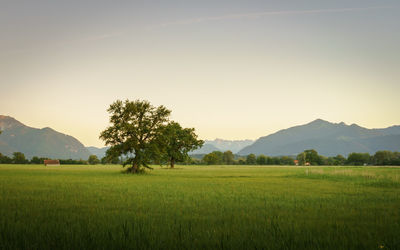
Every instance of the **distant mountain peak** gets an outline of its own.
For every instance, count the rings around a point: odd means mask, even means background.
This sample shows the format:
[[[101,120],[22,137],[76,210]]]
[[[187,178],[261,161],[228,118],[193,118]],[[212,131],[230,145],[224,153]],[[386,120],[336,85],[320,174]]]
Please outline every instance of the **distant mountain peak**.
[[[397,151],[400,147],[400,126],[394,126],[382,129],[368,129],[355,124],[347,125],[343,122],[339,123],[332,123],[321,119],[317,119],[304,125],[295,126],[287,129],[281,130],[273,134],[267,136],[261,137],[251,145],[244,148],[237,153],[241,155],[247,155],[251,153],[258,154],[263,154],[272,156],[283,155],[295,155],[307,149],[313,148],[323,155],[330,156],[339,154],[346,155],[352,152],[363,152],[374,153],[379,150],[386,150]]]
[[[319,118],[315,120],[307,124],[333,124],[325,120]]]
[[[25,126],[24,124],[18,121],[14,118],[10,116],[8,116],[0,115],[0,129],[8,129],[14,127],[18,127]]]
[[[42,129],[34,128],[25,125],[13,118],[9,116],[0,115],[0,129],[4,131],[0,136],[0,153],[7,155],[12,155],[13,152],[23,152],[28,159],[34,156],[61,159],[87,159],[91,153],[83,146],[83,144],[73,137],[56,131],[49,127],[46,127]]]
[[[40,130],[42,130],[48,132],[50,132],[55,131],[55,130],[49,127],[45,127]]]
[[[320,122],[325,123],[329,123],[329,122],[320,118],[318,118],[313,121],[314,122]]]

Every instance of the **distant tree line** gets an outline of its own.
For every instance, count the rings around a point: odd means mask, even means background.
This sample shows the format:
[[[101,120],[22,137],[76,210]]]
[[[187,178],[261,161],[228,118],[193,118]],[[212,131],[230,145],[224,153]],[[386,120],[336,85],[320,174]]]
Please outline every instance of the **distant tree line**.
[[[400,166],[400,152],[384,151],[377,151],[373,156],[368,153],[350,153],[347,158],[341,155],[330,157],[319,155],[317,151],[313,149],[309,150],[306,150],[296,156],[270,156],[250,154],[246,156],[235,155],[230,151],[221,152],[217,151],[212,152],[201,157],[201,155],[192,156],[190,160],[182,163],[187,164],[210,165],[296,165],[296,161],[298,165],[326,165],[330,166],[337,165],[353,165],[357,166],[368,165],[393,165]]]
[[[192,156],[189,162],[184,162],[187,164],[210,165],[294,165],[294,161],[293,157],[286,156],[272,157],[261,155],[256,156],[255,154],[250,154],[246,156],[234,155],[230,150],[223,152],[218,151],[214,151],[208,154],[204,155],[200,155]]]
[[[44,160],[50,160],[50,158],[46,157],[41,157],[35,156],[30,159],[30,160],[26,158],[24,154],[20,152],[14,152],[12,156],[12,157],[7,156],[0,153],[0,164],[44,164]],[[79,159],[80,160],[72,159],[58,159],[60,162],[60,164],[71,165],[85,165],[90,164],[88,165],[103,164],[121,164],[123,160],[117,157],[115,158],[103,157],[100,161],[96,155],[90,155],[88,159],[87,160]]]
[[[197,165],[296,165],[296,160],[298,165],[311,165],[316,166],[320,165],[337,166],[343,165],[358,166],[368,165],[385,166],[400,166],[400,152],[384,151],[378,151],[373,155],[366,153],[350,153],[347,158],[341,155],[330,157],[326,157],[318,154],[317,150],[309,149],[295,156],[270,156],[250,154],[246,156],[235,155],[229,150],[224,152],[216,151],[203,155],[196,155],[177,161],[178,164]],[[87,160],[63,159],[59,159],[60,164],[72,165],[121,164],[127,159],[123,157],[114,157],[106,156],[100,159],[95,155],[90,155]],[[20,152],[14,152],[11,158],[0,153],[0,164],[43,164],[45,160],[50,158],[33,156],[30,160],[26,158],[24,154]],[[169,160],[150,162],[153,164],[165,165],[169,164]]]

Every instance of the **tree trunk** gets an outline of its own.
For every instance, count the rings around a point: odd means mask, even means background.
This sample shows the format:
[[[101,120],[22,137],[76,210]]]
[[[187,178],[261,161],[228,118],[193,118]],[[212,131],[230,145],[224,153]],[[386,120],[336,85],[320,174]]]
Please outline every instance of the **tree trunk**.
[[[127,169],[127,172],[132,173],[138,173],[139,168],[137,163],[133,163],[131,167]]]
[[[172,157],[170,161],[170,164],[171,168],[174,168],[175,163],[175,159]]]

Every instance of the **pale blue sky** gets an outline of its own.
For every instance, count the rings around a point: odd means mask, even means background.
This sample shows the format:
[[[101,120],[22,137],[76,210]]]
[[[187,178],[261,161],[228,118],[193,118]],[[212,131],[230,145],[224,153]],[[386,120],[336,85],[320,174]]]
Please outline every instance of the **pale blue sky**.
[[[73,135],[87,145],[103,146],[98,136],[108,123],[107,106],[117,99],[147,99],[155,105],[164,105],[173,110],[173,118],[185,126],[195,127],[201,138],[254,139],[282,129],[320,118],[335,122],[355,123],[367,127],[384,127],[400,123],[399,109],[400,77],[400,2],[380,0],[291,1],[61,1],[1,0],[0,5],[0,114],[9,115],[30,126],[39,127],[49,126],[61,132]]]

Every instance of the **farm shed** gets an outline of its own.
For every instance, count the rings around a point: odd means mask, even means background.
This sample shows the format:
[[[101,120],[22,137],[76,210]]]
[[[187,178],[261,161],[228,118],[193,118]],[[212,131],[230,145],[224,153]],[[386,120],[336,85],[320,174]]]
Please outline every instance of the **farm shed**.
[[[60,164],[59,160],[44,160],[44,165],[47,166],[59,166]]]

